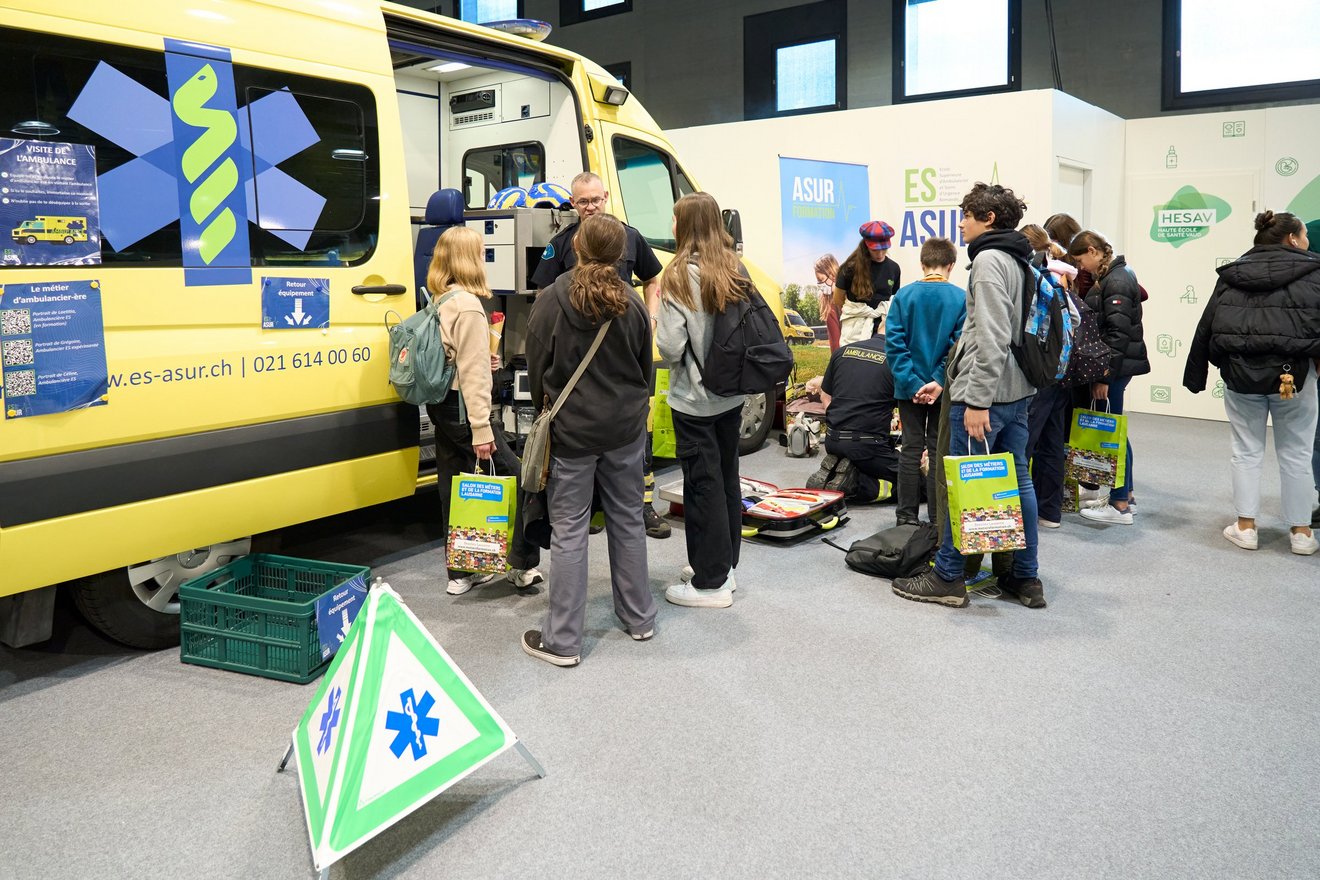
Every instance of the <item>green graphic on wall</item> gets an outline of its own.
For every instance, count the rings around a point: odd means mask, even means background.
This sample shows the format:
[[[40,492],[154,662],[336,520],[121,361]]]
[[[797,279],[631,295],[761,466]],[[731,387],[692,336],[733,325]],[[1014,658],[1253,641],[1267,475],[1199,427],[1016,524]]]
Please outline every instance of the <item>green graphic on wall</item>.
[[[1232,210],[1228,202],[1216,196],[1198,191],[1194,186],[1184,186],[1176,192],[1169,202],[1154,207],[1154,215],[1150,232],[1151,239],[1158,243],[1167,243],[1176,248],[1187,242],[1206,237],[1213,226],[1230,216]]]
[[[1302,219],[1304,223],[1320,218],[1320,176],[1318,176],[1302,188],[1289,204],[1287,210]]]

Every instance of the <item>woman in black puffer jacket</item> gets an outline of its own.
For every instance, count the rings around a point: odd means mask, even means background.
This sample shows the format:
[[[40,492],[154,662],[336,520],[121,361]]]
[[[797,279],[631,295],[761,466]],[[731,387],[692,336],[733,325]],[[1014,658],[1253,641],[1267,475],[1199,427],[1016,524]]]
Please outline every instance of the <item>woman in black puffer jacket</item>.
[[[1113,353],[1105,381],[1095,383],[1090,392],[1094,401],[1108,401],[1110,413],[1121,414],[1124,410],[1125,391],[1132,377],[1150,372],[1142,322],[1141,289],[1134,274],[1127,266],[1122,255],[1115,256],[1109,243],[1098,233],[1089,230],[1078,233],[1069,244],[1068,253],[1080,268],[1086,270],[1096,280],[1085,296],[1086,305],[1097,315],[1102,337]],[[1132,524],[1133,453],[1130,438],[1126,447],[1126,472],[1124,485],[1112,487],[1108,502],[1080,510],[1082,517],[1104,523]]]
[[[1309,526],[1313,485],[1311,462],[1319,408],[1314,384],[1320,359],[1320,256],[1309,251],[1306,227],[1293,214],[1266,211],[1256,217],[1255,246],[1238,260],[1218,269],[1219,281],[1199,323],[1188,356],[1183,383],[1193,394],[1205,390],[1209,362],[1219,367],[1225,387],[1224,404],[1232,430],[1232,472],[1237,521],[1224,529],[1224,538],[1244,549],[1257,550],[1256,518],[1260,502],[1260,479],[1268,419],[1273,419],[1275,448],[1280,468],[1283,513],[1291,528],[1291,552],[1311,556],[1319,546]]]

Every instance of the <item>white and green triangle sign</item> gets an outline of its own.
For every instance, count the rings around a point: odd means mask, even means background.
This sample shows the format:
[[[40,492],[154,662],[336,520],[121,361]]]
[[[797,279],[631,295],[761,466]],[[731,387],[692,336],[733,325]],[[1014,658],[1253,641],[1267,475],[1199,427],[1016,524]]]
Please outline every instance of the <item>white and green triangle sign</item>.
[[[418,808],[517,742],[515,735],[392,589],[385,585],[374,587],[293,735],[293,740],[314,862],[318,871],[327,867]]]

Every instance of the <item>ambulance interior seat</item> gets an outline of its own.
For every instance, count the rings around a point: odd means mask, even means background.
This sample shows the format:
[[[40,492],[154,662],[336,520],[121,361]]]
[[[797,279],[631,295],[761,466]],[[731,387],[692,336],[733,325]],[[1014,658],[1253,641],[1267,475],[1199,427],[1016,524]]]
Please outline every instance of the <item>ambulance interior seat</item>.
[[[446,188],[436,192],[429,198],[424,216],[425,225],[418,233],[414,258],[415,290],[418,311],[424,308],[426,302],[423,292],[434,247],[442,233],[449,228],[463,225],[465,202],[462,194],[458,189]]]

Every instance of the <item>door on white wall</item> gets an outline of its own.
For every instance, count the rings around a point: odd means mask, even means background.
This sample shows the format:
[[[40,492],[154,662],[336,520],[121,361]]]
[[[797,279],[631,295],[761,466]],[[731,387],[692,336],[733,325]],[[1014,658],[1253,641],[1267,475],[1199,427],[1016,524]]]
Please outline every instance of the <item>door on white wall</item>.
[[[1058,162],[1055,186],[1055,201],[1050,213],[1066,213],[1073,217],[1084,228],[1089,228],[1090,218],[1091,186],[1091,169],[1083,166],[1070,163],[1061,157]]]
[[[1134,379],[1127,393],[1126,407],[1137,411],[1223,420],[1223,389],[1212,366],[1206,391],[1194,396],[1182,387],[1183,371],[1195,328],[1217,281],[1216,267],[1240,256],[1252,247],[1255,215],[1260,195],[1259,173],[1255,171],[1190,171],[1129,176],[1127,198],[1126,256],[1129,265],[1150,296],[1144,307],[1143,326],[1153,372]]]

